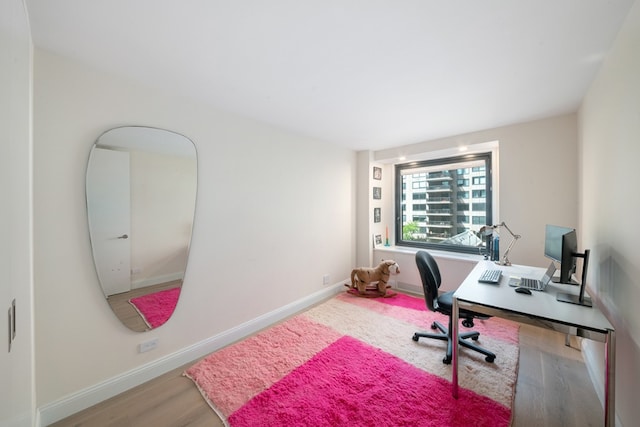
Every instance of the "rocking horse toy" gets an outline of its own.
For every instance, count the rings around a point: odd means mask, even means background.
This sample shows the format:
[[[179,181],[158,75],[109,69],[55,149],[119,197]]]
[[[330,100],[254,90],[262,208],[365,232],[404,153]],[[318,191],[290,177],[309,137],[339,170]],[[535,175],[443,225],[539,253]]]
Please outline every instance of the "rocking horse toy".
[[[354,295],[362,297],[391,297],[396,295],[396,292],[386,290],[391,286],[387,283],[391,274],[396,274],[400,273],[398,263],[392,260],[383,260],[376,268],[370,268],[364,267],[353,269],[351,273],[351,284],[344,284],[349,288],[347,292]]]

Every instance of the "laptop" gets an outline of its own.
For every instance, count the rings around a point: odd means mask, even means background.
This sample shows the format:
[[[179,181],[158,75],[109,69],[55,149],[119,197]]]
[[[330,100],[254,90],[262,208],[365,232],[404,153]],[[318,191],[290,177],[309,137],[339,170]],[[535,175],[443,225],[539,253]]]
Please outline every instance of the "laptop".
[[[543,291],[551,280],[556,270],[555,264],[552,261],[551,263],[542,278],[543,279],[538,279],[518,277],[510,277],[509,282],[509,286],[516,287],[520,287],[527,288],[533,290],[539,291]]]

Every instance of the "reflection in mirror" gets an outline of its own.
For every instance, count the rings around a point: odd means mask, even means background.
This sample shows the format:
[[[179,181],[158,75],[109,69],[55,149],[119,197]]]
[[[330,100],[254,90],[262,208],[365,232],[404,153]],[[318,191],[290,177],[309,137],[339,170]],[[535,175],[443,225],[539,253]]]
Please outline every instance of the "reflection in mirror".
[[[92,147],[87,168],[86,185],[87,210],[93,258],[101,288],[114,313],[126,326],[135,331],[146,331],[164,324],[172,315],[181,291],[188,255],[195,209],[197,181],[197,159],[195,147],[191,140],[177,133],[149,127],[120,127],[108,131],[101,135]]]

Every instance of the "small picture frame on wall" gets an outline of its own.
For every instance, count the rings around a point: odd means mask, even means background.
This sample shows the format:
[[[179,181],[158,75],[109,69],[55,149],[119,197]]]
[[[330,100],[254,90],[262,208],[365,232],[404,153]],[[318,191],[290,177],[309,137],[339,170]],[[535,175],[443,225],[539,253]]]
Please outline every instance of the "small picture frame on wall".
[[[376,200],[380,200],[381,198],[381,187],[373,187],[373,199]]]
[[[381,208],[377,207],[378,208],[374,208],[374,223],[380,223],[381,221]]]
[[[382,178],[382,168],[373,166],[373,179],[377,180],[381,180]]]
[[[383,245],[382,236],[381,234],[374,234],[373,237],[373,247],[375,248],[380,247]]]

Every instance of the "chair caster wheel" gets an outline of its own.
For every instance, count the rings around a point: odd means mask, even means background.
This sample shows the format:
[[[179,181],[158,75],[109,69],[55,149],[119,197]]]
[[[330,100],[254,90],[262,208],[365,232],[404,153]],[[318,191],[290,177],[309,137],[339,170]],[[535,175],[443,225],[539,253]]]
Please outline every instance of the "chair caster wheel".
[[[479,337],[477,336],[475,336],[470,338],[474,341],[478,341]]]
[[[413,341],[417,342],[419,339],[418,335],[416,334],[414,334],[412,338]]]
[[[431,329],[435,330],[437,329],[437,325],[434,321],[431,325]]]
[[[491,363],[493,363],[495,359],[495,356],[488,356],[484,359],[488,362]]]
[[[451,364],[451,359],[450,357],[447,357],[443,358],[443,364]]]

